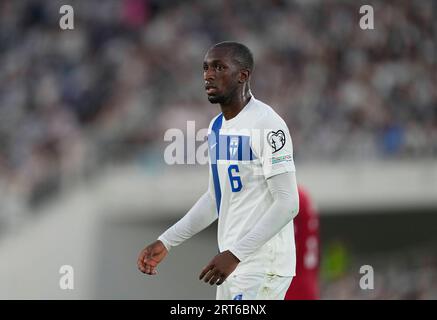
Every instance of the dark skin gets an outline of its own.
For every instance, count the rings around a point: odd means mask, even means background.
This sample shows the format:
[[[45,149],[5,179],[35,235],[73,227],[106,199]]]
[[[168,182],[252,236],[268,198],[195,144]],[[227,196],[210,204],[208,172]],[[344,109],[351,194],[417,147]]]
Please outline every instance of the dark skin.
[[[241,67],[235,59],[233,59],[227,48],[213,48],[208,51],[205,57],[203,65],[205,86],[208,96],[208,100],[212,103],[219,103],[222,112],[226,120],[232,119],[241,111],[251,98],[249,81],[250,79],[250,70]],[[208,91],[210,87],[215,90]]]
[[[228,48],[217,48],[213,47],[207,53],[204,59],[203,66],[203,75],[205,83],[205,88],[208,98],[211,103],[218,103],[225,119],[229,120],[237,116],[242,109],[247,105],[251,97],[249,84],[251,71],[241,66],[232,56]],[[227,250],[216,255],[202,270],[199,279],[211,285],[221,285],[226,279],[235,269],[240,261],[231,251]],[[156,267],[164,259],[168,252],[162,242],[157,240],[141,251],[138,258],[137,264],[140,271],[149,275],[157,275]]]

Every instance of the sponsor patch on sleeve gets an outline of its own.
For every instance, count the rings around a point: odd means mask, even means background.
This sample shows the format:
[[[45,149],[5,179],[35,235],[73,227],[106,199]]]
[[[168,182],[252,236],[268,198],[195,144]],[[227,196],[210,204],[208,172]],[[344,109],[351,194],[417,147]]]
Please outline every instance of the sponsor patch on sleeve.
[[[292,156],[288,154],[289,155],[277,156],[273,156],[271,159],[272,166],[274,164],[275,164],[283,162],[291,162],[292,160]]]

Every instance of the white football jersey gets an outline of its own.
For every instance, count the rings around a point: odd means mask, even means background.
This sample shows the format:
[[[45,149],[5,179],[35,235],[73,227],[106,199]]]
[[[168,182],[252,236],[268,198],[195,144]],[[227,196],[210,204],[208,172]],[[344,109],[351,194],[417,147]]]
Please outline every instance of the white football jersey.
[[[271,107],[253,97],[236,117],[226,121],[221,113],[211,121],[208,132],[209,155],[210,165],[210,191],[215,196],[218,218],[218,244],[220,252],[228,250],[234,244],[241,239],[252,229],[273,203],[273,198],[269,191],[266,179],[281,173],[295,171],[291,136],[285,122]],[[295,249],[293,220],[277,234],[253,254],[239,264],[234,274],[250,272],[272,274],[283,276],[295,276]]]

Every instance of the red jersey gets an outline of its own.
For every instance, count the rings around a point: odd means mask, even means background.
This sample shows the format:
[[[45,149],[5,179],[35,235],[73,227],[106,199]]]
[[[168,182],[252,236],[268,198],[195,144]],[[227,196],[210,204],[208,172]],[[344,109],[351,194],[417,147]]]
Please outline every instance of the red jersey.
[[[319,244],[320,240],[319,233],[319,218],[318,213],[314,207],[307,192],[298,186],[299,198],[299,212],[294,221],[294,227],[296,247],[296,276],[294,277],[285,297],[285,300],[310,300],[319,299],[319,265],[320,257]]]

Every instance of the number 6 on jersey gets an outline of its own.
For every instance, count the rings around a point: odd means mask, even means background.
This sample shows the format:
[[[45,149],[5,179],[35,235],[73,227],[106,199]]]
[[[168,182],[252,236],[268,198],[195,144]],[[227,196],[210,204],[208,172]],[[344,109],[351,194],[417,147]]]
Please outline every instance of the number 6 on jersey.
[[[228,169],[228,173],[230,181],[232,192],[239,192],[242,188],[242,184],[240,176],[236,175],[235,176],[233,175],[232,170],[236,170],[235,171],[237,174],[239,171],[238,165],[230,165]]]

